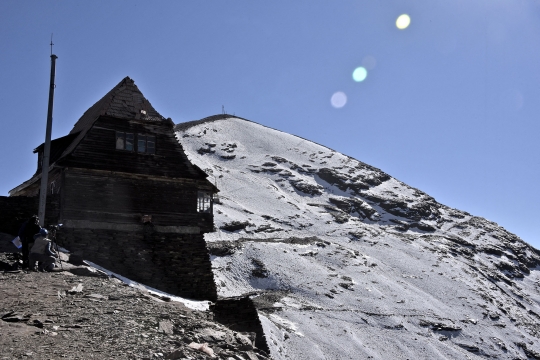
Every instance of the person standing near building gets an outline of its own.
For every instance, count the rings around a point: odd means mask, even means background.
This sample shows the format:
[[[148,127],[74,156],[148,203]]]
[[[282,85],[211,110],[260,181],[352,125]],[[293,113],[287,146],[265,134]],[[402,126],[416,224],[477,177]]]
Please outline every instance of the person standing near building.
[[[23,268],[27,268],[29,261],[29,246],[33,239],[34,235],[40,232],[41,228],[39,224],[39,219],[37,215],[34,215],[21,225],[18,235],[22,244],[22,254]]]

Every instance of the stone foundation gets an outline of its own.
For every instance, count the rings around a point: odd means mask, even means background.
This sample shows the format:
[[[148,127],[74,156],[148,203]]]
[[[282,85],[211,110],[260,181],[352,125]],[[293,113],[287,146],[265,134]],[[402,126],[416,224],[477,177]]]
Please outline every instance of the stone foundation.
[[[58,243],[83,258],[132,280],[171,294],[193,299],[206,300],[215,300],[217,296],[210,260],[204,239],[202,234],[190,234],[164,233],[156,231],[149,225],[140,225],[138,229],[130,231],[99,229],[91,229],[62,227],[58,234]]]
[[[217,293],[208,252],[204,239],[201,228],[197,226],[157,226],[129,223],[131,224],[65,220],[65,225],[58,230],[57,239],[58,244],[87,260],[132,280],[171,294],[198,300],[217,300]],[[39,199],[35,197],[15,196],[17,197],[0,197],[0,232],[15,237],[22,223],[32,215],[37,214]],[[49,196],[47,200],[46,219],[46,226],[57,224],[59,216],[59,196]]]
[[[39,198],[22,196],[8,197],[0,196],[0,232],[12,235],[17,236],[20,226],[33,215],[37,215],[39,204]],[[45,225],[52,225],[57,223],[59,210],[59,197],[56,195],[52,195],[47,198]]]
[[[247,297],[237,297],[217,300],[214,305],[211,305],[210,309],[214,314],[214,320],[226,326],[232,330],[240,332],[245,332],[256,333],[255,346],[270,354],[269,349],[257,311],[251,299]]]

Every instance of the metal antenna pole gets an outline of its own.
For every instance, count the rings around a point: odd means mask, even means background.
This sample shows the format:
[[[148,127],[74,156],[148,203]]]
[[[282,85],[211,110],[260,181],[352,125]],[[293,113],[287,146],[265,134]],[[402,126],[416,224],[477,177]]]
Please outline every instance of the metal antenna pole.
[[[38,213],[40,226],[43,227],[45,224],[45,212],[48,187],[48,178],[50,154],[50,148],[52,124],[53,104],[55,84],[54,85],[55,75],[55,65],[57,57],[56,55],[52,54],[52,35],[51,37],[51,67],[50,84],[49,95],[48,110],[46,132],[42,165],[42,172],[40,192]]]

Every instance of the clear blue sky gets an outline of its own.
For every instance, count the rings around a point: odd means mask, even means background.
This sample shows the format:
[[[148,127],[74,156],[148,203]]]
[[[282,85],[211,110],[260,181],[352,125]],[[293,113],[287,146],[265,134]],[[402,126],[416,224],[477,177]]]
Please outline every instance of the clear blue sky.
[[[17,1],[5,0],[0,3],[0,101],[2,112],[0,139],[0,196],[33,175],[37,159],[31,151],[43,141],[46,119],[50,62],[49,37],[53,32],[57,67],[53,137],[65,136],[82,113],[127,75],[131,77],[158,111],[178,123],[220,113],[223,104],[227,112],[312,140],[380,168],[405,183],[423,190],[445,204],[497,222],[540,249],[540,191],[538,187],[540,144],[540,1],[477,0],[431,1],[249,1]],[[329,100],[338,90],[347,95],[347,104],[335,109]],[[354,82],[352,71],[364,64],[369,68],[366,80]],[[396,17],[405,13],[412,18],[408,29],[397,30]]]

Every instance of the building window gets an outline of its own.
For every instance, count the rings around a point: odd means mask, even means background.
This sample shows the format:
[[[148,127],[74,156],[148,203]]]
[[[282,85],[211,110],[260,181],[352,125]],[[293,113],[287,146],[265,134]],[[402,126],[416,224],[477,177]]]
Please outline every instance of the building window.
[[[134,133],[116,132],[116,149],[121,150],[133,151],[134,149]]]
[[[142,134],[138,134],[137,150],[139,153],[154,154],[155,154],[155,136],[146,135]]]
[[[212,198],[210,193],[208,192],[198,191],[197,210],[198,212],[205,213],[211,213],[212,207]]]

